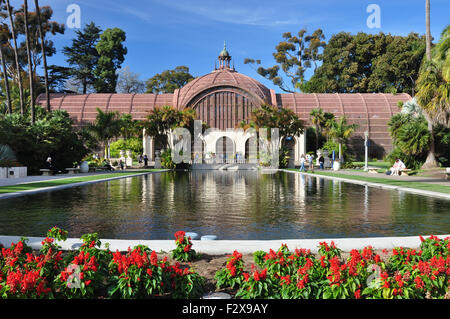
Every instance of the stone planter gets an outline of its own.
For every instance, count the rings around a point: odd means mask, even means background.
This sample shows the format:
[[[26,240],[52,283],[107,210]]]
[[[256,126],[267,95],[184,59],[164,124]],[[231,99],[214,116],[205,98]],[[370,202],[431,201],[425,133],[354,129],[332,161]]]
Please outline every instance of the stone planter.
[[[89,170],[89,166],[87,161],[83,161],[80,165],[80,173],[87,173]]]
[[[341,163],[337,160],[336,159],[333,163],[333,170],[336,171],[340,170]]]
[[[27,167],[0,167],[0,178],[19,178],[26,177],[27,175]]]

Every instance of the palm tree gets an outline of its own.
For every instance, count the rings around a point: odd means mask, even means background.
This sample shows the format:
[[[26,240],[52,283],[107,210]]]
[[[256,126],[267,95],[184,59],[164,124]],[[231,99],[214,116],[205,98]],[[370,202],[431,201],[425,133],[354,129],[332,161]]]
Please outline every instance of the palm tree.
[[[321,129],[322,127],[325,123],[326,119],[325,119],[323,110],[321,108],[317,109],[312,109],[310,113],[310,119],[312,123],[315,127],[316,143],[316,148],[315,146],[316,151],[318,150],[319,146],[319,140],[321,133]]]
[[[28,7],[27,0],[24,0],[23,10],[24,12],[24,20],[25,30],[26,42],[27,56],[29,72],[30,92],[31,117],[31,123],[34,124],[36,116],[35,113],[34,87],[34,82],[32,66],[31,55],[30,36],[29,32],[28,17]]]
[[[90,131],[94,134],[96,138],[104,144],[104,158],[109,158],[109,151],[110,141],[115,137],[119,136],[122,126],[122,121],[119,112],[103,112],[101,109],[97,108],[97,114],[95,122],[88,127],[89,131]]]
[[[334,120],[334,114],[328,112],[324,112],[321,108],[317,109],[312,109],[310,113],[310,118],[312,123],[315,127],[316,135],[316,151],[319,147],[319,141],[320,135],[321,137],[324,132],[324,130],[327,130],[329,126]]]
[[[44,47],[45,45],[44,40],[44,36],[40,15],[40,10],[38,0],[34,0],[35,5],[36,9],[36,13],[38,25],[39,34],[41,42],[41,50],[43,61],[44,72],[45,84],[45,89],[47,109],[50,113],[50,104],[49,87],[48,72],[46,56]]]
[[[439,167],[436,159],[435,150],[435,138],[433,128],[434,124],[439,123],[450,127],[450,73],[449,75],[450,61],[449,55],[450,49],[450,25],[443,30],[439,43],[433,48],[431,60],[424,61],[417,81],[417,100],[420,106],[423,110],[428,123],[428,129],[430,133],[430,149],[426,160],[422,167],[423,169]]]
[[[7,109],[9,114],[12,114],[11,96],[10,92],[8,76],[7,71],[5,58],[3,44],[7,42],[9,37],[9,31],[7,26],[6,25],[2,25],[1,27],[0,25],[0,57],[2,64],[2,66],[3,70],[2,70],[5,86],[6,95]]]
[[[336,120],[328,122],[329,126],[328,136],[336,141],[339,145],[339,161],[341,162],[343,161],[342,146],[354,132],[358,125],[356,124],[347,124],[347,121],[344,115]]]
[[[18,53],[17,42],[13,19],[12,14],[12,8],[10,4],[9,0],[6,0],[6,4],[10,23],[10,29],[13,41],[14,46],[14,50],[15,62],[19,88],[19,94],[20,106],[21,114],[24,115],[25,111],[24,95],[23,91],[23,87],[21,69],[19,62]]]
[[[428,60],[431,60],[431,40],[430,21],[430,0],[426,0],[426,56]]]

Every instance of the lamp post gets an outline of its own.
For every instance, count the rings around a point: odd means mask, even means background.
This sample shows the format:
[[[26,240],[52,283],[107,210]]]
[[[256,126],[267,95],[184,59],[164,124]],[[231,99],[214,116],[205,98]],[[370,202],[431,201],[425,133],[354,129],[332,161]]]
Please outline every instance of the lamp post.
[[[369,131],[366,130],[364,133],[365,139],[364,146],[365,144],[365,162],[364,171],[368,171],[368,143]]]

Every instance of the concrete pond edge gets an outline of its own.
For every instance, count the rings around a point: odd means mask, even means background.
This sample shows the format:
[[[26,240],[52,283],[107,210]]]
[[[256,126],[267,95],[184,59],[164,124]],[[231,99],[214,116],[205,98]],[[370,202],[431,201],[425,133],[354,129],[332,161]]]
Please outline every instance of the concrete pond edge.
[[[403,237],[377,237],[355,238],[330,238],[308,239],[252,240],[192,240],[193,245],[192,247],[196,252],[211,255],[231,254],[235,250],[241,253],[253,253],[259,250],[268,252],[270,249],[277,250],[282,244],[286,244],[291,251],[297,248],[309,249],[315,254],[318,250],[319,242],[326,242],[329,244],[333,241],[338,248],[345,252],[349,252],[353,249],[361,250],[365,247],[370,246],[374,249],[385,249],[389,250],[396,247],[413,248],[419,248],[421,243],[420,236],[405,236]],[[176,248],[174,240],[132,240],[110,239],[101,239],[102,245],[102,250],[108,248],[112,251],[125,251],[137,245],[146,245],[151,249],[158,252],[169,252]],[[65,241],[57,241],[56,243],[61,246],[61,249],[67,251],[79,249],[83,243],[79,238],[69,238]],[[10,247],[12,243],[16,243],[22,238],[19,236],[0,236],[0,243],[5,247]],[[41,249],[44,237],[27,237],[29,246],[36,250]],[[435,235],[441,239],[450,238],[450,235]],[[422,238],[428,238],[430,235],[423,235]]]

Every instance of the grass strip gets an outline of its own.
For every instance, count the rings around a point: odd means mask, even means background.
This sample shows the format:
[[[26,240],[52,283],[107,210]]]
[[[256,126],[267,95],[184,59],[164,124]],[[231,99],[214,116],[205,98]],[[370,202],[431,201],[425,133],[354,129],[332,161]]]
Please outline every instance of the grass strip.
[[[441,193],[450,194],[450,186],[440,185],[429,183],[413,181],[402,181],[386,178],[373,177],[369,177],[357,175],[343,174],[328,172],[315,172],[310,174],[319,175],[335,177],[354,180],[388,185],[416,189],[426,191],[437,192]],[[299,171],[296,169],[288,169],[294,171]]]
[[[142,170],[129,172],[120,172],[114,173],[98,174],[90,176],[85,176],[66,178],[34,182],[12,185],[0,186],[0,194],[10,193],[23,191],[41,188],[58,186],[71,184],[90,181],[100,180],[131,175],[141,174],[148,172],[156,172],[161,170],[155,169],[150,169],[146,170]]]

